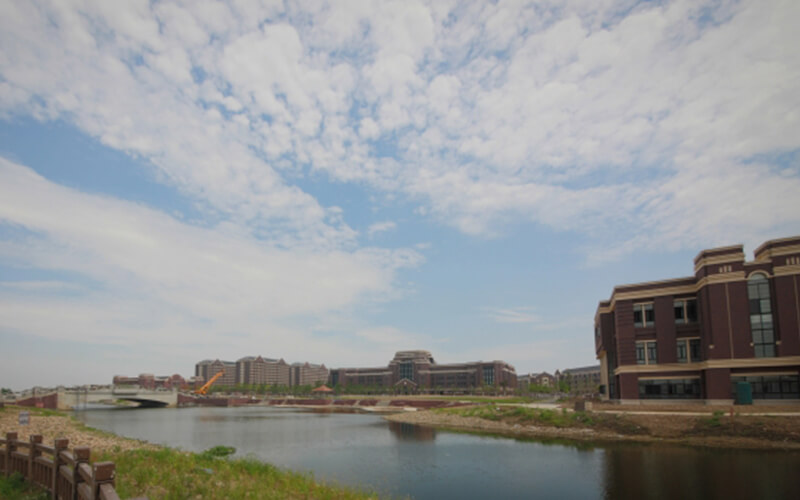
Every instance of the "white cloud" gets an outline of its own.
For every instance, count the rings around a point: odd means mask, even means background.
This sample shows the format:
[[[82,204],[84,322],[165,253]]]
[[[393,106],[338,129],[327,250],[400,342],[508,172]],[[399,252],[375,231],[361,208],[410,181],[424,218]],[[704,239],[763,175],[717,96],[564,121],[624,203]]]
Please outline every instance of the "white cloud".
[[[382,222],[375,223],[369,226],[367,232],[369,236],[373,236],[378,233],[390,231],[394,230],[397,226],[395,222],[391,221],[386,221]]]
[[[537,315],[533,313],[533,308],[529,307],[520,307],[518,308],[484,308],[490,318],[499,323],[536,323],[540,321],[540,319]]]
[[[228,224],[205,228],[187,224],[156,210],[138,204],[80,192],[51,183],[25,167],[0,159],[0,221],[8,227],[26,231],[24,236],[1,242],[0,255],[5,262],[54,271],[75,273],[93,284],[81,293],[66,295],[41,295],[32,299],[18,294],[19,288],[54,287],[58,282],[31,283],[5,282],[0,286],[2,327],[47,338],[132,343],[145,341],[179,343],[192,341],[199,331],[212,336],[227,332],[237,332],[248,338],[288,345],[307,333],[297,332],[283,338],[271,329],[285,329],[281,323],[300,316],[314,316],[347,309],[393,295],[394,272],[402,267],[419,265],[421,257],[416,251],[367,248],[351,251],[284,250],[250,237],[246,232]]]
[[[590,234],[609,255],[664,243],[693,247],[735,234],[737,240],[755,238],[753,225],[726,215],[721,207],[736,203],[741,192],[756,183],[748,198],[754,205],[781,215],[759,233],[779,231],[800,224],[796,203],[765,194],[778,177],[774,168],[753,167],[751,157],[799,150],[797,106],[800,57],[793,49],[793,26],[800,18],[800,6],[792,1],[638,4],[631,1],[470,4],[389,2],[338,2],[305,10],[299,5],[228,6],[211,2],[184,7],[170,3],[126,5],[124,9],[93,6],[7,4],[3,6],[0,113],[27,113],[42,118],[66,118],[110,146],[144,156],[157,166],[163,177],[216,212],[259,227],[277,241],[327,246],[354,245],[355,232],[343,223],[331,224],[323,207],[312,197],[291,185],[280,172],[306,164],[338,181],[366,183],[389,196],[400,194],[425,205],[421,211],[470,234],[500,236],[507,222],[523,220]],[[684,224],[662,205],[647,200],[681,198],[684,209],[702,220],[726,220],[734,231],[715,231]],[[682,178],[725,178],[729,168],[744,172],[726,181],[727,190],[692,198],[682,197]],[[385,156],[378,138],[391,143],[393,155]],[[794,188],[799,175],[794,171],[782,180]],[[234,115],[207,110],[219,106]],[[193,82],[190,71],[203,77]]]

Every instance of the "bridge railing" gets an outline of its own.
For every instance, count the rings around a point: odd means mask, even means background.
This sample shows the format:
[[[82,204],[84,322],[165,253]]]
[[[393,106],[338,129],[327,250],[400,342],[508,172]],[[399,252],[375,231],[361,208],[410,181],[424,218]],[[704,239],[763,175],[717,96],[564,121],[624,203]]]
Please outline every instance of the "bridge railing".
[[[52,499],[85,500],[119,500],[115,487],[115,464],[111,462],[100,462],[90,463],[90,447],[74,447],[72,451],[68,450],[69,441],[65,438],[56,438],[52,447],[42,444],[42,435],[30,435],[28,441],[19,440],[17,432],[8,432],[0,441],[0,471],[6,478],[17,472],[28,481],[40,486],[50,493]]]

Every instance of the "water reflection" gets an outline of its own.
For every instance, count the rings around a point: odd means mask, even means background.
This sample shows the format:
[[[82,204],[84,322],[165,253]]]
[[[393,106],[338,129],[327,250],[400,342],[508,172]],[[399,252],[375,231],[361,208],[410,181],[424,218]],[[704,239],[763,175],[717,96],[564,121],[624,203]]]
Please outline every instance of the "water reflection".
[[[436,437],[436,430],[431,427],[420,426],[412,424],[388,421],[388,428],[397,441],[434,441]]]
[[[93,427],[132,437],[198,452],[216,445],[234,446],[239,456],[249,455],[288,469],[312,471],[316,478],[377,490],[384,496],[440,499],[499,498],[611,498],[632,499],[751,498],[755,499],[800,498],[800,453],[713,451],[676,447],[633,445],[601,446],[535,442],[444,431],[407,424],[388,422],[376,415],[302,411],[264,407],[198,408],[125,411],[105,410],[78,412],[75,416]]]
[[[800,480],[797,476],[797,454],[777,452],[729,451],[701,451],[687,448],[659,446],[634,446],[607,448],[604,463],[604,498],[645,499],[707,499],[711,498],[790,499],[800,498]]]

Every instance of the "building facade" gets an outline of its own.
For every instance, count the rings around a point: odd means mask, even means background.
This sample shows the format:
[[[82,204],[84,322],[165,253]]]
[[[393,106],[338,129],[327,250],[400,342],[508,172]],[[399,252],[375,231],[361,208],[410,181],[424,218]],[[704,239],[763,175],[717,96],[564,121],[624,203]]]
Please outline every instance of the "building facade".
[[[590,394],[594,395],[598,393],[602,385],[601,368],[600,364],[577,368],[571,368],[560,371],[557,370],[554,378],[560,383],[563,381],[571,393],[584,394]]]
[[[429,351],[416,350],[412,351],[398,351],[386,367],[368,368],[343,368],[330,370],[330,385],[359,385],[386,388],[391,387],[414,390],[467,390],[485,386],[511,388],[517,388],[517,378],[514,367],[502,361],[474,362],[451,364],[437,364]]]
[[[800,394],[800,236],[767,241],[754,251],[754,261],[746,261],[742,245],[702,250],[694,260],[694,276],[663,281],[616,286],[609,300],[600,302],[595,317],[595,348],[601,367],[601,384],[603,397],[621,401],[661,399],[705,400],[710,403],[729,403],[733,401],[736,384],[743,381],[751,386],[753,400],[799,400]]]
[[[248,356],[237,360],[236,365],[236,375],[235,384],[258,385],[279,385],[290,386],[290,366],[282,359],[279,360],[267,358]]]
[[[320,365],[306,362],[304,363],[293,363],[290,367],[290,386],[300,386],[309,385],[313,386],[326,383],[329,377],[329,371],[324,364]]]
[[[207,359],[197,363],[195,369],[195,376],[202,377],[203,381],[207,381],[219,372],[224,370],[224,374],[215,382],[214,386],[227,387],[235,386],[236,380],[236,363],[231,361],[211,360]]]

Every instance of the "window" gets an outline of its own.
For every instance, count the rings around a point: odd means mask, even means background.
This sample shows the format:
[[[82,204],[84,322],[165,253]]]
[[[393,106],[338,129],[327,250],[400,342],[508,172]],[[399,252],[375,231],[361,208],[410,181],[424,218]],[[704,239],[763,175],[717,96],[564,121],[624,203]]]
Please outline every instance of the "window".
[[[688,362],[687,353],[687,346],[685,340],[678,340],[677,345],[677,361],[680,363],[684,363]]]
[[[636,352],[637,364],[657,364],[657,341],[638,341],[636,344]]]
[[[680,299],[674,301],[674,308],[675,324],[682,324],[697,323],[697,303],[696,299]]]
[[[640,304],[634,304],[634,327],[644,327],[653,326],[654,322],[654,316],[653,303],[644,303]]]
[[[772,313],[769,287],[769,283],[766,277],[761,274],[755,274],[748,281],[748,294],[752,340],[754,348],[755,357],[759,358],[776,356]]]
[[[485,385],[490,386],[494,385],[494,366],[487,366],[483,368],[483,381]]]
[[[639,395],[640,399],[695,399],[700,397],[700,383],[698,378],[691,378],[689,379],[669,379],[647,380],[639,380]]]
[[[399,377],[401,380],[404,379],[413,380],[413,363],[409,362],[401,363],[399,368]]]
[[[701,349],[700,338],[696,338],[692,339],[677,339],[677,360],[679,363],[698,362],[702,360],[700,355]]]
[[[750,383],[752,390],[752,397],[755,399],[796,399],[800,398],[800,378],[796,375],[776,375],[768,376],[731,376],[732,388],[732,393],[735,398],[736,390],[736,386],[738,382],[746,382]]]

